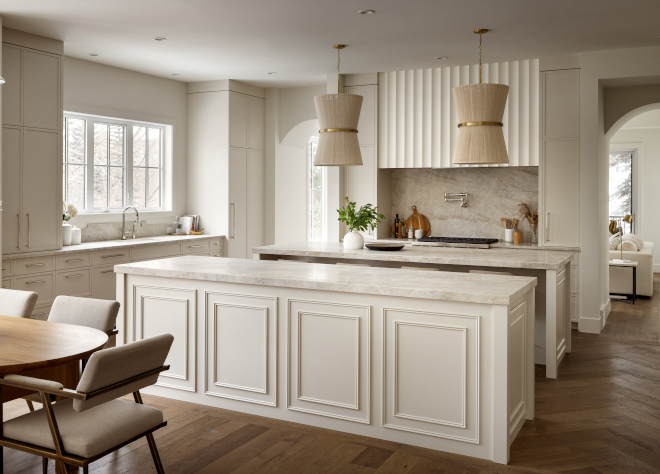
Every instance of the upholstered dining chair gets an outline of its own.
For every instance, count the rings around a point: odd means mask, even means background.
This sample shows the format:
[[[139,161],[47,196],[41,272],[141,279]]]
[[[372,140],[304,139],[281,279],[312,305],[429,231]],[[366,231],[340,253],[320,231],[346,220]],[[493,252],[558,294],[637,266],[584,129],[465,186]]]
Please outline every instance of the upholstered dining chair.
[[[105,332],[111,337],[118,333],[114,328],[120,305],[118,301],[66,296],[61,295],[56,297],[52,306],[48,319],[49,322],[53,322],[90,327]],[[34,393],[23,397],[27,403],[30,411],[34,411],[34,402],[41,403],[40,397],[38,393]],[[85,369],[86,361],[82,360],[82,369]]]
[[[159,373],[170,369],[164,363],[174,339],[171,334],[163,334],[121,346],[102,350],[92,354],[76,390],[69,390],[54,382],[17,375],[8,375],[0,379],[0,397],[3,385],[37,391],[43,401],[43,408],[2,423],[2,413],[0,404],[0,474],[2,465],[1,450],[6,447],[44,457],[44,473],[48,467],[46,458],[56,460],[56,472],[67,473],[69,466],[81,467],[86,474],[89,464],[141,438],[146,436],[157,472],[164,472],[153,435],[154,431],[167,425],[161,410],[143,404],[139,390],[156,383]],[[117,399],[132,392],[135,402]],[[67,399],[56,403],[52,403],[51,396],[61,396]]]
[[[0,289],[0,314],[6,316],[11,316],[23,318],[29,318],[31,315],[38,298],[38,294],[34,292],[6,289]]]

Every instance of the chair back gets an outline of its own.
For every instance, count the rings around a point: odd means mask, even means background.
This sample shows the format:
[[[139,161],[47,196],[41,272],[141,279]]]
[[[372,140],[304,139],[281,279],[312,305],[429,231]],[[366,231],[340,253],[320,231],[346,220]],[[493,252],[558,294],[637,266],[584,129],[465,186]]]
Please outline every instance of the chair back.
[[[76,390],[83,393],[90,393],[114,385],[163,366],[173,341],[174,337],[168,333],[156,336],[131,343],[125,345],[98,351],[91,355]],[[80,412],[131,393],[156,383],[158,374],[150,376],[110,390],[87,400],[74,400],[73,408]]]
[[[0,289],[0,315],[24,318],[29,318],[31,315],[38,298],[38,294],[34,292],[6,289]]]
[[[106,332],[110,331],[114,328],[120,305],[118,301],[104,300],[78,297],[64,296],[57,296],[52,306],[48,319],[48,321],[89,327]]]

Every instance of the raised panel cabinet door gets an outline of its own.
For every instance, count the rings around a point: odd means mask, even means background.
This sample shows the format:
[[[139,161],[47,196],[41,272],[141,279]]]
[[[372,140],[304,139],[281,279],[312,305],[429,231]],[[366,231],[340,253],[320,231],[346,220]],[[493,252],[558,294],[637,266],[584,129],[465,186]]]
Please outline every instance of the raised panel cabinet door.
[[[25,49],[23,63],[23,100],[24,126],[45,129],[58,130],[62,119],[60,75],[60,56],[32,50]]]
[[[246,258],[252,258],[252,248],[260,246],[264,244],[264,213],[265,197],[264,193],[265,181],[265,153],[262,151],[252,150],[248,150],[247,155],[247,196],[246,235],[247,239],[246,248]]]
[[[11,45],[3,44],[2,49],[2,76],[6,81],[2,88],[2,120],[3,124],[18,125],[22,125],[23,116],[22,93],[23,84],[22,81],[23,57],[23,49],[19,47]]]
[[[230,148],[229,157],[230,178],[229,183],[229,211],[228,215],[229,219],[228,258],[247,258],[247,228],[246,224],[247,214],[247,150]]]
[[[247,148],[248,115],[248,100],[247,96],[233,92],[229,92],[229,146],[232,147]]]
[[[3,127],[2,132],[2,204],[3,208],[2,215],[2,254],[9,254],[21,252],[20,231],[21,195],[20,186],[21,180],[22,128]]]
[[[248,97],[248,115],[247,138],[247,147],[252,149],[265,150],[265,100],[257,97]]]
[[[569,247],[579,247],[579,139],[566,139],[564,140],[544,140],[544,197],[545,215],[540,217],[540,225],[544,226],[544,245],[549,245]]]
[[[579,136],[579,70],[575,69],[550,71],[544,73],[543,102],[544,115],[543,120],[543,138],[566,138]]]
[[[23,250],[28,252],[57,249],[61,230],[61,206],[62,198],[59,192],[61,161],[60,132],[25,129],[23,139],[22,182],[22,206],[21,219]]]

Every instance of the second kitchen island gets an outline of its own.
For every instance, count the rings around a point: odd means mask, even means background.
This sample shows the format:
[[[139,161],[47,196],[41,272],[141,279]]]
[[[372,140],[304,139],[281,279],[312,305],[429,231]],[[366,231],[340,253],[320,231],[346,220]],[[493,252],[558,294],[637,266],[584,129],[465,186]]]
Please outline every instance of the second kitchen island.
[[[571,352],[571,324],[570,320],[571,278],[570,264],[573,253],[562,251],[506,249],[502,248],[480,249],[419,246],[406,246],[403,250],[390,252],[376,251],[366,249],[346,250],[341,243],[311,242],[291,243],[253,248],[254,259],[263,260],[291,260],[330,264],[347,264],[394,268],[413,267],[465,273],[471,270],[482,271],[508,272],[515,275],[537,277],[536,298],[535,362],[546,366],[546,378],[557,378],[558,368],[565,354]]]

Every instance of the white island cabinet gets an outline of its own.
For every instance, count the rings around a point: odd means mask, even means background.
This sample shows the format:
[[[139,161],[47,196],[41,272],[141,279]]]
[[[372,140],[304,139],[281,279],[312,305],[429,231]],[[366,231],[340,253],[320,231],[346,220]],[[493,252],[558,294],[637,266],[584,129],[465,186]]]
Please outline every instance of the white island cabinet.
[[[174,335],[174,342],[166,363],[171,367],[147,393],[186,401],[507,463],[509,448],[526,419],[534,418],[534,298],[536,278],[407,270],[186,256],[115,266],[121,312],[117,321],[119,345],[166,332]]]

